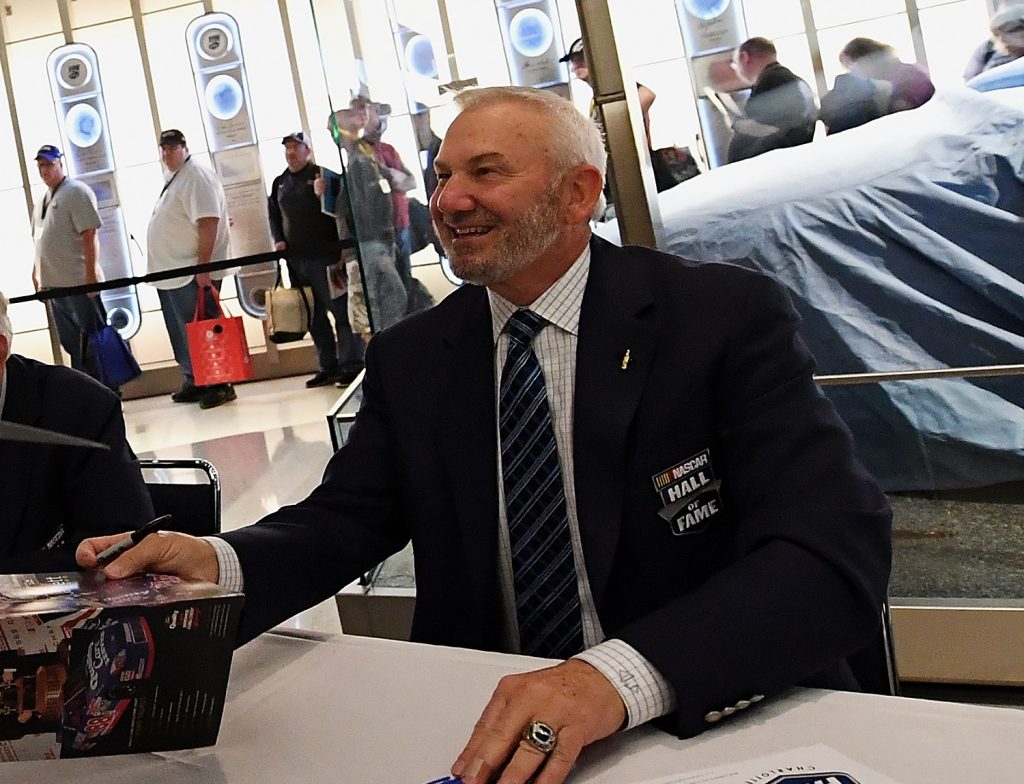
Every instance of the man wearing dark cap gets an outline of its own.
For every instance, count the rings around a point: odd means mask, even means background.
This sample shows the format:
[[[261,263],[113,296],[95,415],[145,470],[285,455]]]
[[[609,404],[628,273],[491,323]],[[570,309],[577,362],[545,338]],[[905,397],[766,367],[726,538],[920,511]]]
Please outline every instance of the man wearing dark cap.
[[[567,62],[574,76],[592,86],[589,77],[589,72],[582,38],[577,38],[572,44],[566,54],[561,57],[558,62]],[[656,97],[654,91],[642,84],[636,83],[637,91],[647,140],[648,148],[652,150],[650,131],[649,111]],[[591,118],[597,121],[596,105],[592,103],[590,112]]]
[[[293,286],[309,287],[313,294],[313,314],[310,331],[317,353],[319,371],[305,383],[307,387],[320,387],[336,382],[350,384],[362,368],[362,342],[353,334],[347,315],[347,293],[332,300],[328,282],[328,267],[338,262],[341,249],[334,218],[322,212],[320,199],[314,192],[314,183],[321,175],[320,168],[311,161],[312,153],[306,133],[299,131],[282,138],[287,168],[273,180],[268,207],[271,230],[277,251],[287,251],[289,276]],[[328,318],[328,310],[334,315],[334,331]]]
[[[224,190],[215,173],[191,159],[184,136],[179,129],[162,131],[159,138],[161,158],[168,175],[153,210],[148,229],[148,272],[158,272],[221,260],[229,256],[228,218]],[[237,395],[230,383],[201,387],[195,385],[185,325],[194,319],[200,288],[205,292],[205,313],[217,313],[210,286],[220,289],[221,278],[234,273],[234,269],[209,273],[188,274],[152,283],[158,290],[162,312],[176,361],[182,369],[184,380],[183,387],[172,395],[172,401],[183,403],[199,402],[201,408],[212,408],[235,399]]]
[[[99,245],[97,231],[101,224],[95,194],[85,183],[65,176],[61,151],[55,145],[43,145],[35,157],[40,177],[49,189],[34,214],[33,231],[36,243],[36,256],[32,277],[35,290],[95,283],[103,279],[98,260]],[[54,318],[62,347],[69,353],[72,367],[96,377],[96,368],[87,354],[86,337],[102,326],[105,317],[97,293],[89,294],[73,294],[51,300]]]

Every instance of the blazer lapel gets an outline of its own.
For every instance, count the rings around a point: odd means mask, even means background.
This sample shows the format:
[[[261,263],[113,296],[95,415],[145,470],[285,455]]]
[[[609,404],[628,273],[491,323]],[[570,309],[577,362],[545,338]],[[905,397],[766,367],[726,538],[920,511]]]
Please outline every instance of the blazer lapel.
[[[0,516],[4,521],[4,538],[12,550],[19,538],[25,521],[25,511],[33,494],[32,478],[33,470],[38,464],[38,460],[26,459],[25,454],[26,445],[15,442],[0,442],[0,464],[3,468],[3,482],[5,489],[3,493],[4,513]],[[7,389],[2,416],[4,421],[38,427],[41,414],[38,390],[33,389],[29,377],[30,370],[17,356],[13,355],[7,361],[4,372],[7,377]],[[41,449],[38,445],[31,449]]]
[[[576,499],[585,560],[592,593],[598,608],[608,580],[622,525],[626,439],[648,377],[658,339],[653,316],[654,299],[641,276],[631,269],[628,252],[594,237],[590,271],[582,305],[577,356],[574,420],[574,463]]]
[[[442,338],[441,371],[446,379],[441,396],[440,436],[447,477],[451,484],[448,489],[454,501],[458,528],[462,536],[465,564],[497,563],[497,447],[491,314],[484,289],[465,292],[468,301],[462,320],[454,319],[450,330]],[[494,587],[485,578],[494,574],[494,570],[469,568],[463,574],[473,580],[479,596],[490,596]]]

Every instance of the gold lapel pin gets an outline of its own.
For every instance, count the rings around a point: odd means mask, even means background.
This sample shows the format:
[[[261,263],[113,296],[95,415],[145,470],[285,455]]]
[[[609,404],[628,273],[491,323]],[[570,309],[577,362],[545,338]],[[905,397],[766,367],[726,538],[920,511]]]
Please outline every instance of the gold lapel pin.
[[[621,369],[626,370],[630,361],[630,350],[627,348],[621,362]]]

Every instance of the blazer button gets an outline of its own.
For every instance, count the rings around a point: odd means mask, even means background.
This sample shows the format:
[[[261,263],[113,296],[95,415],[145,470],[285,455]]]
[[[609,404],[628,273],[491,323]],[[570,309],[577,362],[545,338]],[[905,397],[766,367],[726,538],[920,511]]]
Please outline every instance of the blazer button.
[[[722,712],[716,711],[711,711],[706,714],[704,718],[706,722],[711,723],[715,723],[721,720],[723,716]]]
[[[732,706],[728,706],[730,707],[725,707],[722,711],[722,716],[730,716],[736,712],[736,708]]]
[[[736,703],[736,707],[741,710],[743,710],[749,707],[751,703],[749,700],[741,700]]]
[[[750,703],[756,703],[761,701],[765,698],[763,694],[754,694],[750,699]]]

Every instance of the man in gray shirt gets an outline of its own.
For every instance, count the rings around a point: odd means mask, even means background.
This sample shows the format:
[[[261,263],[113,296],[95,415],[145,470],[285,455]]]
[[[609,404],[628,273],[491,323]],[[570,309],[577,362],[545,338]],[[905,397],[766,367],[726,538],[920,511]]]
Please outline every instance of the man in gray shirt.
[[[62,153],[55,145],[43,145],[35,158],[41,178],[49,188],[36,214],[34,233],[36,244],[36,261],[33,271],[33,283],[37,291],[46,289],[95,283],[103,278],[98,263],[98,240],[97,231],[101,224],[95,194],[86,184],[66,176],[63,168]],[[86,356],[87,336],[101,327],[106,319],[98,293],[88,294],[74,294],[52,300],[54,318],[62,346],[70,356],[72,367],[96,377],[96,368]]]

